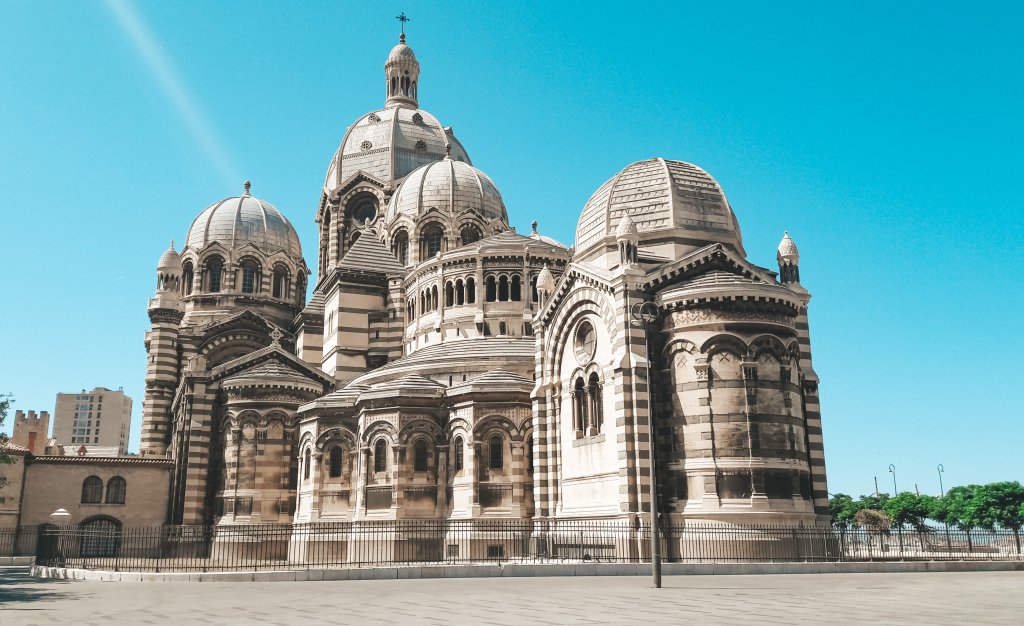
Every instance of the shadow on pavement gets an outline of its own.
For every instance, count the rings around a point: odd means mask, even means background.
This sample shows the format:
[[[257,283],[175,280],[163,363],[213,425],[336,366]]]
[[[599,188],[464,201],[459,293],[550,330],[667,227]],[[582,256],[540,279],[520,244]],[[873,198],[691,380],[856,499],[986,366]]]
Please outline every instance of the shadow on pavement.
[[[29,609],[24,603],[61,599],[65,597],[72,591],[65,587],[70,581],[39,580],[30,576],[28,567],[1,567],[0,572],[0,611]]]

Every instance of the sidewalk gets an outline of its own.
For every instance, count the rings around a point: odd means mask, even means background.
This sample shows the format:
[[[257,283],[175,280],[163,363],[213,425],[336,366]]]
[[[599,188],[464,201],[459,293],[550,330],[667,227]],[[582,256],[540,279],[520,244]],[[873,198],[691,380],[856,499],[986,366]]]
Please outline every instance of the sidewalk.
[[[652,589],[647,577],[501,578],[253,583],[205,583],[122,584],[82,581],[42,581],[30,578],[26,568],[0,568],[0,620],[4,625],[53,623],[212,624],[317,624],[321,623],[482,624],[623,624],[640,622],[710,624],[1018,624],[1024,611],[1024,572],[695,576],[667,576],[662,590]]]

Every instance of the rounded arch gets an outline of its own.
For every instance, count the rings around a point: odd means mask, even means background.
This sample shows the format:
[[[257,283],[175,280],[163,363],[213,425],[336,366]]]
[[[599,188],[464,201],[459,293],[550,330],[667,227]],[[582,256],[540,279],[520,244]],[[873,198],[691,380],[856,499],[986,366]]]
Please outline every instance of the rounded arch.
[[[126,500],[126,492],[127,484],[125,479],[119,475],[115,475],[108,480],[106,490],[106,495],[105,502],[108,504],[125,504]]]
[[[459,241],[461,245],[467,245],[475,243],[481,239],[482,239],[482,230],[477,224],[470,222],[465,222],[459,226]]]
[[[90,475],[83,480],[81,492],[81,504],[98,504],[102,503],[103,495],[103,480],[98,476],[94,475]]]
[[[552,357],[549,363],[548,374],[557,379],[562,368],[564,355],[568,352],[567,343],[572,341],[573,335],[569,330],[575,327],[583,317],[590,315],[603,323],[603,328],[613,346],[616,336],[614,324],[616,317],[607,295],[589,286],[585,286],[575,290],[569,294],[561,312],[549,325],[548,336],[554,338],[550,353]]]
[[[407,445],[417,437],[427,437],[432,441],[436,441],[440,439],[442,435],[442,430],[437,424],[430,420],[424,419],[417,419],[403,426],[399,433],[397,443]]]
[[[112,557],[117,555],[120,544],[122,525],[120,519],[107,515],[97,515],[86,518],[79,523],[78,527],[81,533],[80,555],[86,557]]]
[[[419,241],[420,260],[424,261],[432,258],[442,251],[446,231],[443,224],[439,221],[429,221],[420,228]]]
[[[329,445],[341,444],[351,450],[356,449],[357,436],[348,429],[343,427],[334,427],[323,432],[315,438],[314,448],[318,454],[322,454]],[[303,437],[308,436],[304,441],[312,440],[312,436],[309,432]]]
[[[345,202],[345,214],[347,219],[357,228],[375,223],[379,215],[380,211],[381,202],[377,195],[366,189],[360,189],[349,197]]]
[[[203,258],[202,265],[202,289],[207,292],[212,293],[218,293],[224,290],[225,266],[225,261],[223,256],[218,253],[211,253]]]
[[[290,297],[289,289],[291,272],[290,268],[284,263],[279,261],[272,266],[271,289],[271,296],[275,298],[286,299]]]
[[[765,334],[767,335],[761,335],[751,340],[748,345],[748,354],[756,358],[763,352],[769,352],[781,362],[785,362],[789,360],[790,354],[785,345],[780,339],[774,336]]]
[[[400,227],[394,234],[391,239],[391,250],[393,254],[400,263],[407,266],[409,262],[409,235],[408,230],[404,227]]]
[[[182,272],[181,295],[186,296],[191,295],[193,291],[194,273],[194,264],[192,259],[187,259],[182,262]]]
[[[719,352],[730,352],[739,357],[744,357],[747,353],[747,344],[735,335],[727,334],[720,334],[714,336],[709,339],[701,346],[700,351],[710,357]]]

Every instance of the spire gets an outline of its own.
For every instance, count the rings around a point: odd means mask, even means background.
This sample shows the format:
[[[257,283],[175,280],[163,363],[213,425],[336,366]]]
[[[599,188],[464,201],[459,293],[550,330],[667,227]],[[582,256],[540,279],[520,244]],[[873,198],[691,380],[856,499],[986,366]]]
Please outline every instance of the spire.
[[[390,108],[402,106],[418,107],[418,92],[419,64],[412,49],[406,43],[404,29],[405,23],[411,20],[403,12],[395,18],[400,21],[402,30],[400,35],[399,42],[391,51],[385,64],[386,84],[386,107]]]

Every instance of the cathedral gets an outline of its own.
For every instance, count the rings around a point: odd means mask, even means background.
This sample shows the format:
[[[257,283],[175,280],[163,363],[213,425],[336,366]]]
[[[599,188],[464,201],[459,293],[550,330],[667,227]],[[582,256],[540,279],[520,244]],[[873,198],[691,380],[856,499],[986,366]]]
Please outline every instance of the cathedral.
[[[383,106],[351,123],[329,163],[314,218],[319,227],[315,272],[307,265],[296,230],[278,208],[254,195],[247,181],[242,194],[215,202],[193,219],[180,252],[172,245],[159,259],[145,342],[148,357],[141,443],[143,456],[173,460],[167,523],[223,525],[385,520],[617,519],[635,521],[652,507],[651,478],[657,480],[656,510],[669,522],[804,525],[828,524],[828,499],[816,376],[812,365],[807,311],[810,295],[800,282],[798,248],[787,234],[778,245],[778,271],[748,262],[736,216],[716,179],[695,164],[660,157],[628,164],[597,189],[582,208],[571,247],[537,232],[516,233],[495,181],[477,167],[451,129],[419,105],[420,63],[403,35],[384,63],[386,96]],[[307,300],[307,279],[317,277]]]

